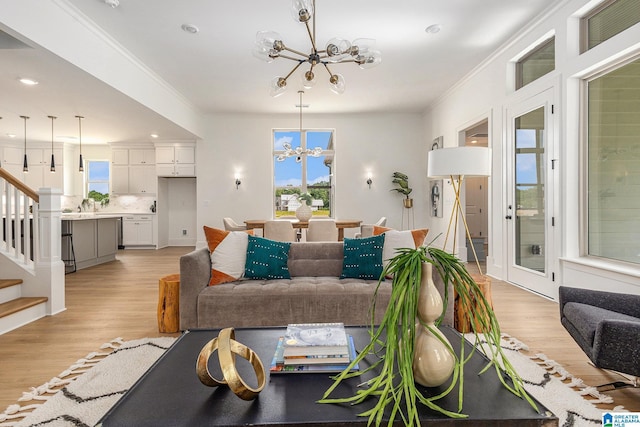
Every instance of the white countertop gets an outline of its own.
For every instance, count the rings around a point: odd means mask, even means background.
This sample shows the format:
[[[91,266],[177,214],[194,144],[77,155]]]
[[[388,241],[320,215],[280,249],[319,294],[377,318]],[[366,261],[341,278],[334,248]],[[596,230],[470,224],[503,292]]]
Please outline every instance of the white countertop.
[[[105,213],[94,213],[85,212],[81,213],[61,213],[61,220],[70,220],[72,221],[81,220],[110,219],[116,218],[120,218],[125,214]]]

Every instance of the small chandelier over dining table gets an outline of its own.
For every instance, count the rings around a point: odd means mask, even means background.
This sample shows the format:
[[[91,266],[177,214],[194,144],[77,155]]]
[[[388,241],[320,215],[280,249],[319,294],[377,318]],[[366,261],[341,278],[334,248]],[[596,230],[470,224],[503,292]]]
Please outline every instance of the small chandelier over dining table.
[[[312,149],[303,149],[301,145],[293,149],[290,142],[283,142],[284,153],[276,155],[276,161],[282,161],[286,160],[286,158],[295,156],[296,163],[300,163],[302,160],[302,156],[306,155],[314,157],[318,157],[322,155],[323,149],[320,147],[316,147]],[[303,97],[304,91],[298,91],[299,95],[299,121],[300,137],[302,142],[303,129],[302,120]]]
[[[256,40],[253,52],[255,56],[267,62],[271,62],[278,58],[284,58],[297,63],[285,77],[275,77],[271,82],[271,95],[275,97],[280,95],[286,90],[289,77],[301,66],[306,63],[310,64],[309,68],[302,76],[303,87],[308,90],[316,84],[314,69],[317,65],[324,67],[328,73],[330,89],[337,94],[342,94],[345,89],[345,80],[343,75],[331,71],[329,64],[345,63],[349,62],[357,64],[363,69],[371,68],[381,63],[381,52],[374,49],[376,40],[367,38],[360,38],[350,42],[344,39],[336,38],[329,39],[324,50],[319,50],[317,46],[315,18],[315,0],[292,0],[291,12],[296,21],[305,24],[311,45],[309,53],[305,53],[288,47],[277,32],[271,31],[259,31],[256,36]]]

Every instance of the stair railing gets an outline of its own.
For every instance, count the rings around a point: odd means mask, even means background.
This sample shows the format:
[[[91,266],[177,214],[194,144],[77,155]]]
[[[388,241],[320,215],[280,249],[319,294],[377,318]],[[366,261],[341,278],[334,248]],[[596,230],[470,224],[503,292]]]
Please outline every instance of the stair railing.
[[[0,243],[0,249],[17,263],[28,269],[33,270],[38,259],[39,236],[38,229],[38,219],[39,195],[4,169],[0,168],[0,187],[2,194],[2,239]]]

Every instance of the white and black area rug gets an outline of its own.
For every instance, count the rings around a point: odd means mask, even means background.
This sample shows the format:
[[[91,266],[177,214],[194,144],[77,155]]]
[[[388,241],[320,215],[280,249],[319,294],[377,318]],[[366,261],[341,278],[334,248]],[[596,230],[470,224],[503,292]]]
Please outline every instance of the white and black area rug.
[[[164,337],[124,341],[118,338],[104,345],[101,352],[92,353],[79,360],[70,368],[41,386],[25,392],[16,404],[10,406],[0,414],[0,427],[65,427],[94,426],[101,418],[143,374],[174,342],[174,338]],[[557,416],[561,427],[577,427],[601,425],[602,410],[593,405],[600,402],[611,404],[613,399],[599,393],[592,387],[585,386],[580,379],[575,378],[556,363],[542,354],[528,356],[522,351],[527,349],[525,345],[517,340],[505,335],[500,344],[512,364],[524,380],[527,391]],[[623,407],[616,407],[614,411],[624,411]],[[473,342],[474,335],[465,337]]]
[[[91,353],[48,382],[23,394],[18,403],[7,408],[0,416],[0,426],[5,427],[13,426],[74,427],[94,426],[100,419],[172,344],[176,338],[164,337],[158,338],[127,341],[118,338],[109,343],[103,344],[101,352]]]
[[[606,411],[594,405],[601,403],[612,404],[613,398],[600,392],[594,387],[585,385],[582,380],[573,376],[560,365],[542,353],[529,354],[527,345],[503,333],[501,341],[501,346],[507,357],[524,382],[524,386],[528,393],[540,402],[558,417],[560,427],[579,427],[602,426],[602,414]],[[466,333],[465,338],[471,342],[475,342],[475,335]],[[621,412],[626,411],[621,405],[607,411]],[[480,342],[484,346],[488,345],[481,335],[479,335]]]

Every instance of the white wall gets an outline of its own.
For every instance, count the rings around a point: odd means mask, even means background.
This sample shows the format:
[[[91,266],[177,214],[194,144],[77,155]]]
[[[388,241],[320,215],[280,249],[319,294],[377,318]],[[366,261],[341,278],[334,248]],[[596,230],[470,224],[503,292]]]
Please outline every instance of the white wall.
[[[549,89],[554,92],[557,126],[552,130],[558,149],[556,153],[560,170],[555,190],[556,240],[554,249],[558,256],[552,263],[557,269],[556,284],[640,293],[640,266],[622,266],[609,262],[596,261],[580,255],[580,198],[579,194],[580,162],[580,79],[622,59],[640,53],[640,23],[585,54],[579,55],[577,34],[579,15],[595,5],[596,1],[570,0],[561,3],[556,10],[531,25],[445,94],[425,115],[426,138],[432,139],[443,134],[445,147],[458,145],[457,135],[460,130],[486,117],[489,121],[489,145],[493,150],[493,173],[489,185],[490,198],[489,217],[489,251],[486,270],[495,278],[506,278],[506,227],[505,220],[507,183],[505,179],[506,166],[505,151],[507,140],[505,115],[509,106]],[[556,70],[516,92],[511,88],[513,80],[513,67],[509,63],[550,34],[556,34]],[[448,214],[453,198],[450,188],[445,185],[445,210],[443,218],[432,221],[432,230],[436,232],[448,224]]]
[[[335,164],[335,218],[360,219],[367,223],[386,215],[390,227],[401,228],[402,196],[392,190],[391,176],[394,171],[402,171],[408,175],[413,190],[415,227],[428,227],[426,163],[426,142],[424,138],[424,124],[420,114],[324,115],[304,114],[304,128],[335,128],[336,159]],[[197,144],[198,247],[205,246],[202,225],[222,228],[222,218],[228,216],[240,222],[246,219],[270,219],[273,215],[273,179],[272,132],[273,128],[298,129],[298,115],[255,115],[221,114],[210,117],[207,138]],[[368,169],[372,172],[372,189],[366,183]],[[236,189],[234,175],[240,174],[242,184]],[[345,236],[352,237],[356,230],[347,230]]]

